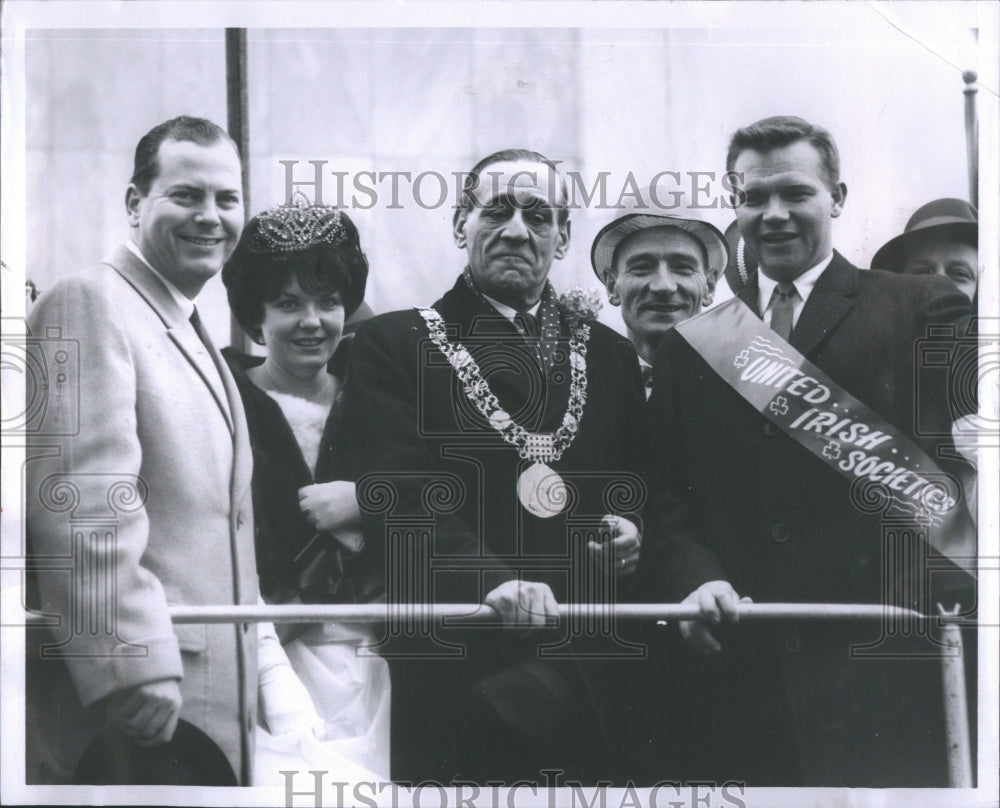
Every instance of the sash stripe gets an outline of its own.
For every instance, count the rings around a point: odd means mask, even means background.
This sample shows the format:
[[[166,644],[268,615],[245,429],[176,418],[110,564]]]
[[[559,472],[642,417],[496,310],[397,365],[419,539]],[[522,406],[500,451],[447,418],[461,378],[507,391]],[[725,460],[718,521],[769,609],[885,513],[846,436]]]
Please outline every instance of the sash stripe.
[[[733,390],[776,426],[849,482],[874,485],[889,510],[940,529],[928,531],[930,545],[964,571],[974,575],[976,566],[975,531],[963,499],[960,481],[943,471],[911,439],[842,388],[760,320],[742,300],[735,298],[676,326],[676,331]]]

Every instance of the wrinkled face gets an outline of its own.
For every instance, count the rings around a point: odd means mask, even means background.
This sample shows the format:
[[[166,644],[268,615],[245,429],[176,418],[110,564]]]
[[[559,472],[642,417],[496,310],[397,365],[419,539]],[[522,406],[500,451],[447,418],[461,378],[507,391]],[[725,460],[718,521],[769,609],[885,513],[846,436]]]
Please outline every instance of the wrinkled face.
[[[127,190],[126,201],[129,223],[134,229],[133,238],[146,260],[184,294],[194,298],[208,279],[219,272],[236,245],[244,223],[240,161],[231,143],[223,140],[207,147],[188,141],[167,140],[160,144],[157,157],[158,172],[145,196],[132,184]]]
[[[645,229],[630,235],[619,244],[614,256],[614,275],[606,272],[605,279],[610,301],[622,307],[622,315],[631,336],[652,345],[666,331],[697,313],[703,305],[710,303],[713,291],[707,278],[704,252],[700,243],[688,233],[676,227],[663,226]]]
[[[908,248],[903,270],[904,274],[923,275],[939,275],[947,277],[972,301],[978,285],[978,250],[969,244],[959,241],[948,241],[937,238],[931,233],[923,234],[915,233],[911,244]]]
[[[275,362],[289,374],[301,378],[309,378],[324,371],[339,342],[344,326],[344,309],[341,295],[334,291],[317,294],[309,294],[303,291],[294,275],[284,287],[276,300],[264,303],[264,316],[261,329],[270,360]]]
[[[473,197],[473,204],[455,217],[454,236],[456,245],[467,250],[470,270],[479,289],[488,296],[519,310],[529,308],[540,299],[553,260],[564,256],[571,240],[569,220],[559,223],[559,206],[565,202],[561,197],[558,177],[547,165],[524,161],[494,163],[485,169]]]
[[[818,151],[808,141],[803,140],[764,153],[748,150],[739,153],[733,169],[744,176],[738,187],[745,196],[741,204],[737,198],[736,216],[746,244],[757,259],[763,273],[777,281],[791,281],[824,259],[832,250],[832,220],[840,215],[847,189],[842,182],[831,188]]]

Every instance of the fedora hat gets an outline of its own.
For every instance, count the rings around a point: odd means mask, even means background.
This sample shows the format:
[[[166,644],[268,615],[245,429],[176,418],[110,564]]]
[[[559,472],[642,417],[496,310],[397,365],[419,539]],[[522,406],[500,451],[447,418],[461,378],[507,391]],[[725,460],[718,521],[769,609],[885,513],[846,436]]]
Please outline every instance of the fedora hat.
[[[226,756],[210,737],[194,725],[181,719],[171,740],[165,744],[149,747],[138,745],[116,725],[104,731],[90,744],[77,766],[73,778],[74,785],[170,785],[239,786],[238,781]]]
[[[632,202],[625,207],[625,213],[603,227],[598,233],[592,245],[591,258],[593,268],[598,278],[603,282],[605,273],[613,270],[613,262],[616,249],[625,238],[642,230],[664,226],[675,227],[693,236],[705,249],[708,262],[706,273],[712,281],[717,281],[727,264],[728,250],[722,233],[712,225],[696,219],[691,219],[664,212],[665,208],[644,196],[630,196]]]
[[[871,263],[872,268],[901,272],[907,249],[918,234],[935,233],[941,237],[978,246],[978,214],[976,208],[963,200],[955,198],[942,198],[930,202],[917,209],[909,219],[902,234],[890,240],[875,253]]]

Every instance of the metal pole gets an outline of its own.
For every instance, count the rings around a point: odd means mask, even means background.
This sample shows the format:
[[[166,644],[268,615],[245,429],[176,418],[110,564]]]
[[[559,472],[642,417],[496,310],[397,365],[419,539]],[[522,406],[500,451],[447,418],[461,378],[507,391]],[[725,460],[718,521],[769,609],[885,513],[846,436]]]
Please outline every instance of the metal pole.
[[[963,79],[966,85],[964,90],[965,100],[965,125],[969,190],[969,201],[973,206],[978,208],[978,121],[976,105],[977,86],[977,73],[971,70],[963,72]]]
[[[959,625],[952,623],[944,623],[942,631],[942,639],[946,646],[943,650],[942,663],[943,690],[949,781],[950,787],[969,788],[973,787],[964,663],[963,643]]]
[[[344,623],[375,623],[408,617],[441,620],[447,625],[489,624],[500,625],[495,610],[482,604],[382,604],[317,605],[306,604],[250,606],[173,606],[168,609],[174,623],[308,623],[333,621]],[[944,621],[942,637],[946,645],[942,661],[945,724],[950,787],[972,787],[972,777],[963,650],[959,623]],[[872,604],[738,604],[739,620],[871,620],[900,619],[924,621],[935,618],[905,608]],[[562,604],[558,606],[559,622],[574,618],[654,619],[660,622],[702,619],[698,606],[674,604]],[[24,617],[28,627],[53,627],[53,617],[29,612]]]
[[[278,622],[285,623],[308,622],[378,622],[405,617],[444,620],[446,624],[481,623],[497,623],[497,614],[484,604],[393,604],[375,603],[370,604],[324,605],[204,606],[170,606],[170,613],[174,623]],[[777,619],[834,620],[935,619],[912,610],[882,605],[828,604],[808,604],[739,604],[737,610],[740,620]],[[698,606],[674,604],[561,604],[558,608],[559,620],[590,618],[642,619],[668,621],[702,619]]]
[[[251,209],[249,170],[249,135],[247,69],[247,31],[243,28],[226,28],[225,33],[227,116],[227,126],[230,136],[237,145],[241,157],[242,169],[242,189],[244,205],[245,221],[249,218]],[[232,316],[230,322],[230,343],[234,349],[244,353],[248,351],[249,345],[247,335]]]

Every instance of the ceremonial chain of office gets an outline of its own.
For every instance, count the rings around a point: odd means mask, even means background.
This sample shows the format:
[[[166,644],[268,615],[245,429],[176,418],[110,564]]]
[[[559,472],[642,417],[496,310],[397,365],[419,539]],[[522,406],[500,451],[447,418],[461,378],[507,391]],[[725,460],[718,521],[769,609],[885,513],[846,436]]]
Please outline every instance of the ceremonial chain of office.
[[[449,342],[446,336],[444,319],[434,308],[418,308],[426,323],[431,340],[446,357],[462,383],[467,397],[473,403],[489,424],[509,444],[515,447],[522,459],[532,461],[532,465],[522,473],[518,481],[518,498],[526,509],[539,517],[548,518],[562,511],[564,501],[560,493],[564,485],[560,476],[546,464],[558,461],[577,435],[587,396],[586,347],[590,334],[589,323],[575,319],[570,326],[570,352],[571,382],[567,410],[558,429],[553,433],[531,433],[515,422],[504,409],[484,378],[476,361],[466,347],[459,342]]]
[[[561,425],[554,433],[544,434],[531,433],[515,422],[502,407],[482,375],[478,365],[467,348],[459,342],[449,342],[446,336],[444,320],[434,308],[419,308],[419,312],[427,324],[430,338],[446,357],[463,384],[467,397],[505,441],[517,448],[520,458],[541,463],[559,460],[577,434],[587,395],[586,344],[590,334],[589,323],[577,322],[572,325],[569,344],[570,350],[571,382],[568,406]]]

